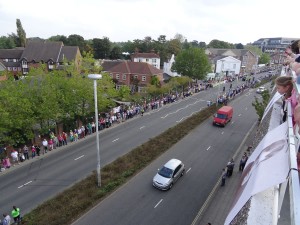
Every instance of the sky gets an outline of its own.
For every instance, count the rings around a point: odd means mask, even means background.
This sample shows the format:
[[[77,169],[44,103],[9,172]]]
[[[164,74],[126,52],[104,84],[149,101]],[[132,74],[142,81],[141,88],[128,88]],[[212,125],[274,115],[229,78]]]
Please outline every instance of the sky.
[[[7,36],[12,33],[17,33],[16,19],[20,19],[27,38],[38,37],[46,39],[52,36],[78,34],[86,40],[90,39],[107,37],[113,42],[132,41],[136,39],[144,39],[147,35],[156,40],[161,35],[166,35],[167,40],[173,39],[179,33],[189,41],[197,40],[198,42],[202,41],[207,44],[214,39],[231,43],[240,43],[245,44],[254,42],[260,38],[283,37],[300,39],[300,32],[295,19],[291,16],[294,12],[290,8],[299,6],[299,2],[295,0],[284,2],[265,0],[59,0],[44,1],[36,0],[0,0],[0,36]]]

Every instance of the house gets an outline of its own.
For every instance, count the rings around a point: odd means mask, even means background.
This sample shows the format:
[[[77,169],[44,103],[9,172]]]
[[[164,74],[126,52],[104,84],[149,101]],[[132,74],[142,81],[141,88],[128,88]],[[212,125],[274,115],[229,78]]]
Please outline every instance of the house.
[[[0,49],[0,62],[5,66],[7,71],[12,72],[13,76],[22,75],[27,75],[31,67],[38,67],[40,63],[48,65],[46,67],[48,71],[56,69],[61,69],[65,66],[66,62],[74,62],[75,68],[79,69],[79,65],[81,64],[81,55],[78,46],[64,46],[62,42],[33,41],[30,42],[28,42],[25,48],[5,49]]]
[[[280,37],[276,37],[274,38],[261,38],[256,41],[253,42],[252,45],[257,47],[261,49],[263,53],[269,53],[271,54],[277,52],[284,53],[285,50],[293,41],[298,40],[300,39],[300,38],[290,38]]]
[[[46,70],[51,71],[55,69],[62,69],[66,62],[74,62],[75,68],[79,69],[79,65],[81,64],[81,55],[78,46],[64,46],[62,42],[47,42],[33,41],[28,43],[23,52],[21,56],[20,61],[22,73],[24,75],[28,73],[30,67],[37,67],[40,63],[47,64]]]
[[[116,83],[116,88],[118,89],[124,85],[129,86],[133,92],[136,87],[136,91],[142,92],[145,87],[150,84],[152,76],[157,76],[160,81],[163,82],[163,71],[147,63],[143,62],[135,62],[123,60],[112,61],[110,60],[104,60],[101,65],[103,68],[103,72],[107,72]]]
[[[205,50],[205,51],[212,63],[216,62],[219,58],[230,56],[237,59],[241,61],[241,73],[246,73],[246,72],[250,73],[253,69],[257,67],[258,57],[257,55],[246,49],[221,49],[209,48]]]
[[[218,74],[222,74],[227,76],[231,75],[235,76],[234,75],[240,74],[241,65],[241,61],[231,56],[226,56],[228,57],[222,57],[216,60],[216,61],[214,64],[216,65],[215,69],[215,73]]]
[[[153,52],[149,53],[139,53],[137,52],[131,55],[131,60],[134,62],[145,62],[157,68],[158,69],[160,69],[160,56]]]

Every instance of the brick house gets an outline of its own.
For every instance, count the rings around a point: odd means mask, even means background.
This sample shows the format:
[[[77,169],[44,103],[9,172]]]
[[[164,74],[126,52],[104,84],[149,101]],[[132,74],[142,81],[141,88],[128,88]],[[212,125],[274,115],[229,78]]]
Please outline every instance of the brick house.
[[[0,49],[0,60],[4,65],[9,72],[11,71],[15,75],[19,74],[23,75],[27,75],[31,67],[37,67],[41,64],[39,63],[46,64],[47,71],[51,71],[55,69],[63,69],[65,62],[74,62],[75,68],[79,69],[78,68],[81,63],[81,55],[78,46],[64,46],[62,42],[33,41],[30,42],[28,42],[25,48],[7,49]]]
[[[124,85],[129,86],[132,91],[135,85],[137,85],[137,91],[142,92],[145,87],[150,83],[152,76],[157,76],[160,81],[163,82],[163,71],[147,63],[143,62],[121,61],[122,60],[114,61],[104,60],[101,65],[103,68],[103,72],[107,72],[116,83],[116,88],[118,89]],[[135,84],[134,80],[138,82]]]
[[[131,60],[134,62],[145,62],[151,65],[152,65],[158,69],[160,69],[160,56],[157,54],[153,52],[149,53],[139,53],[137,52],[131,55]]]
[[[204,51],[212,62],[215,61],[217,61],[213,59],[220,57],[225,57],[230,56],[235,58],[241,61],[241,70],[240,68],[241,73],[249,72],[249,73],[255,68],[256,68],[258,61],[258,56],[250,51],[246,49],[221,49],[209,48]]]

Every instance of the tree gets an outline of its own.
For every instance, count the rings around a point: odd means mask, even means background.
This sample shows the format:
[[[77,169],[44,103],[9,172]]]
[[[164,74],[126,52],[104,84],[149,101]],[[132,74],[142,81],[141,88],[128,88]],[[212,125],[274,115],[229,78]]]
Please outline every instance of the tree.
[[[67,43],[68,45],[68,38],[66,36],[62,35],[55,35],[57,36],[52,36],[49,38],[48,39],[49,41],[62,42],[66,45]]]
[[[211,65],[210,65],[208,57],[206,55],[204,50],[199,48],[190,48],[186,50],[184,50],[178,54],[172,67],[172,70],[176,71],[178,73],[189,77],[195,79],[204,79],[207,73],[211,71]]]
[[[204,42],[199,42],[199,47],[202,48],[206,48],[206,43]]]
[[[263,53],[260,57],[258,62],[260,63],[258,64],[266,64],[270,63],[270,55],[267,53]]]
[[[94,55],[96,59],[106,59],[110,57],[111,53],[111,43],[109,39],[110,38],[104,37],[103,39],[95,38],[93,39],[93,43]]]
[[[236,44],[235,43],[235,48],[238,49],[244,49],[244,45],[240,43]]]
[[[270,97],[270,95],[268,91],[264,91],[264,93],[263,91],[261,95],[262,97],[262,101],[258,101],[260,100],[255,96],[255,100],[252,104],[252,107],[253,105],[259,118],[258,119],[260,122],[262,118],[266,107],[268,105]]]
[[[78,46],[80,50],[81,54],[85,49],[85,41],[83,37],[79,35],[75,34],[73,34],[68,36],[67,43],[65,43],[65,45],[70,46]]]
[[[115,44],[112,48],[110,54],[110,59],[120,59],[122,55],[121,47],[120,46]]]
[[[25,47],[26,43],[26,33],[22,26],[20,19],[17,19],[16,21],[18,40],[19,39],[18,47]]]
[[[259,47],[252,45],[248,45],[244,46],[244,48],[250,51],[258,56],[261,56],[263,52],[262,51]]]
[[[208,44],[208,48],[212,48],[225,49],[233,49],[234,47],[234,45],[227,42],[222,41],[214,39],[215,40],[213,40]]]
[[[13,38],[4,36],[1,36],[0,39],[0,49],[11,49],[16,47],[16,45]]]

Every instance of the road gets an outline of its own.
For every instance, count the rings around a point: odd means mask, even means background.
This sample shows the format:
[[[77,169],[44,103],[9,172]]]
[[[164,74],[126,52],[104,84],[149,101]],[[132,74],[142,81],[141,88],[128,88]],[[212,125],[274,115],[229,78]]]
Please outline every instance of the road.
[[[171,224],[190,225],[221,175],[221,171],[225,166],[230,158],[234,155],[240,144],[247,134],[252,125],[257,122],[257,116],[251,104],[254,100],[255,90],[251,90],[229,104],[234,107],[234,116],[232,122],[223,128],[212,126],[212,122],[210,119],[199,126],[188,135],[160,157],[152,163],[127,183],[74,223],[73,225],[81,225],[85,224],[94,225],[98,224],[105,225],[117,224],[128,225],[136,224],[141,225],[166,225]],[[173,187],[171,191],[162,191],[155,189],[152,185],[152,179],[158,168],[171,158],[177,158],[183,161],[186,167],[186,173]]]
[[[96,157],[95,134],[75,144],[74,143],[45,156],[31,160],[31,162],[14,169],[7,173],[0,175],[0,187],[1,191],[0,202],[0,212],[5,212],[10,211],[12,204],[21,207],[24,214],[30,211],[39,204],[52,197],[90,174],[96,167]],[[147,113],[142,117],[134,119],[110,129],[100,132],[100,141],[101,163],[102,167],[128,152],[137,146],[158,135],[172,126],[204,108],[207,100],[215,100],[216,96],[216,88],[198,93],[192,96]],[[213,145],[209,145],[209,141],[213,140],[217,143],[222,140],[212,138],[210,133],[212,128],[208,121],[207,128],[209,132],[205,132],[201,135],[201,139],[197,138],[203,146],[207,141],[207,145],[204,148],[211,146],[211,150],[206,152],[212,152]],[[217,176],[217,171],[208,176],[208,180]],[[234,132],[235,136],[243,136],[243,133],[237,135],[240,128]],[[226,137],[228,132],[224,132],[223,137]],[[235,145],[241,142],[236,139]],[[255,117],[256,115],[253,111],[251,116]],[[225,84],[227,89],[230,84]],[[195,145],[188,148],[194,149]],[[153,169],[149,174],[153,175]],[[205,185],[208,191],[210,187]],[[247,100],[248,105],[252,104]],[[192,152],[196,155],[200,153]],[[214,156],[211,160],[215,160]]]

